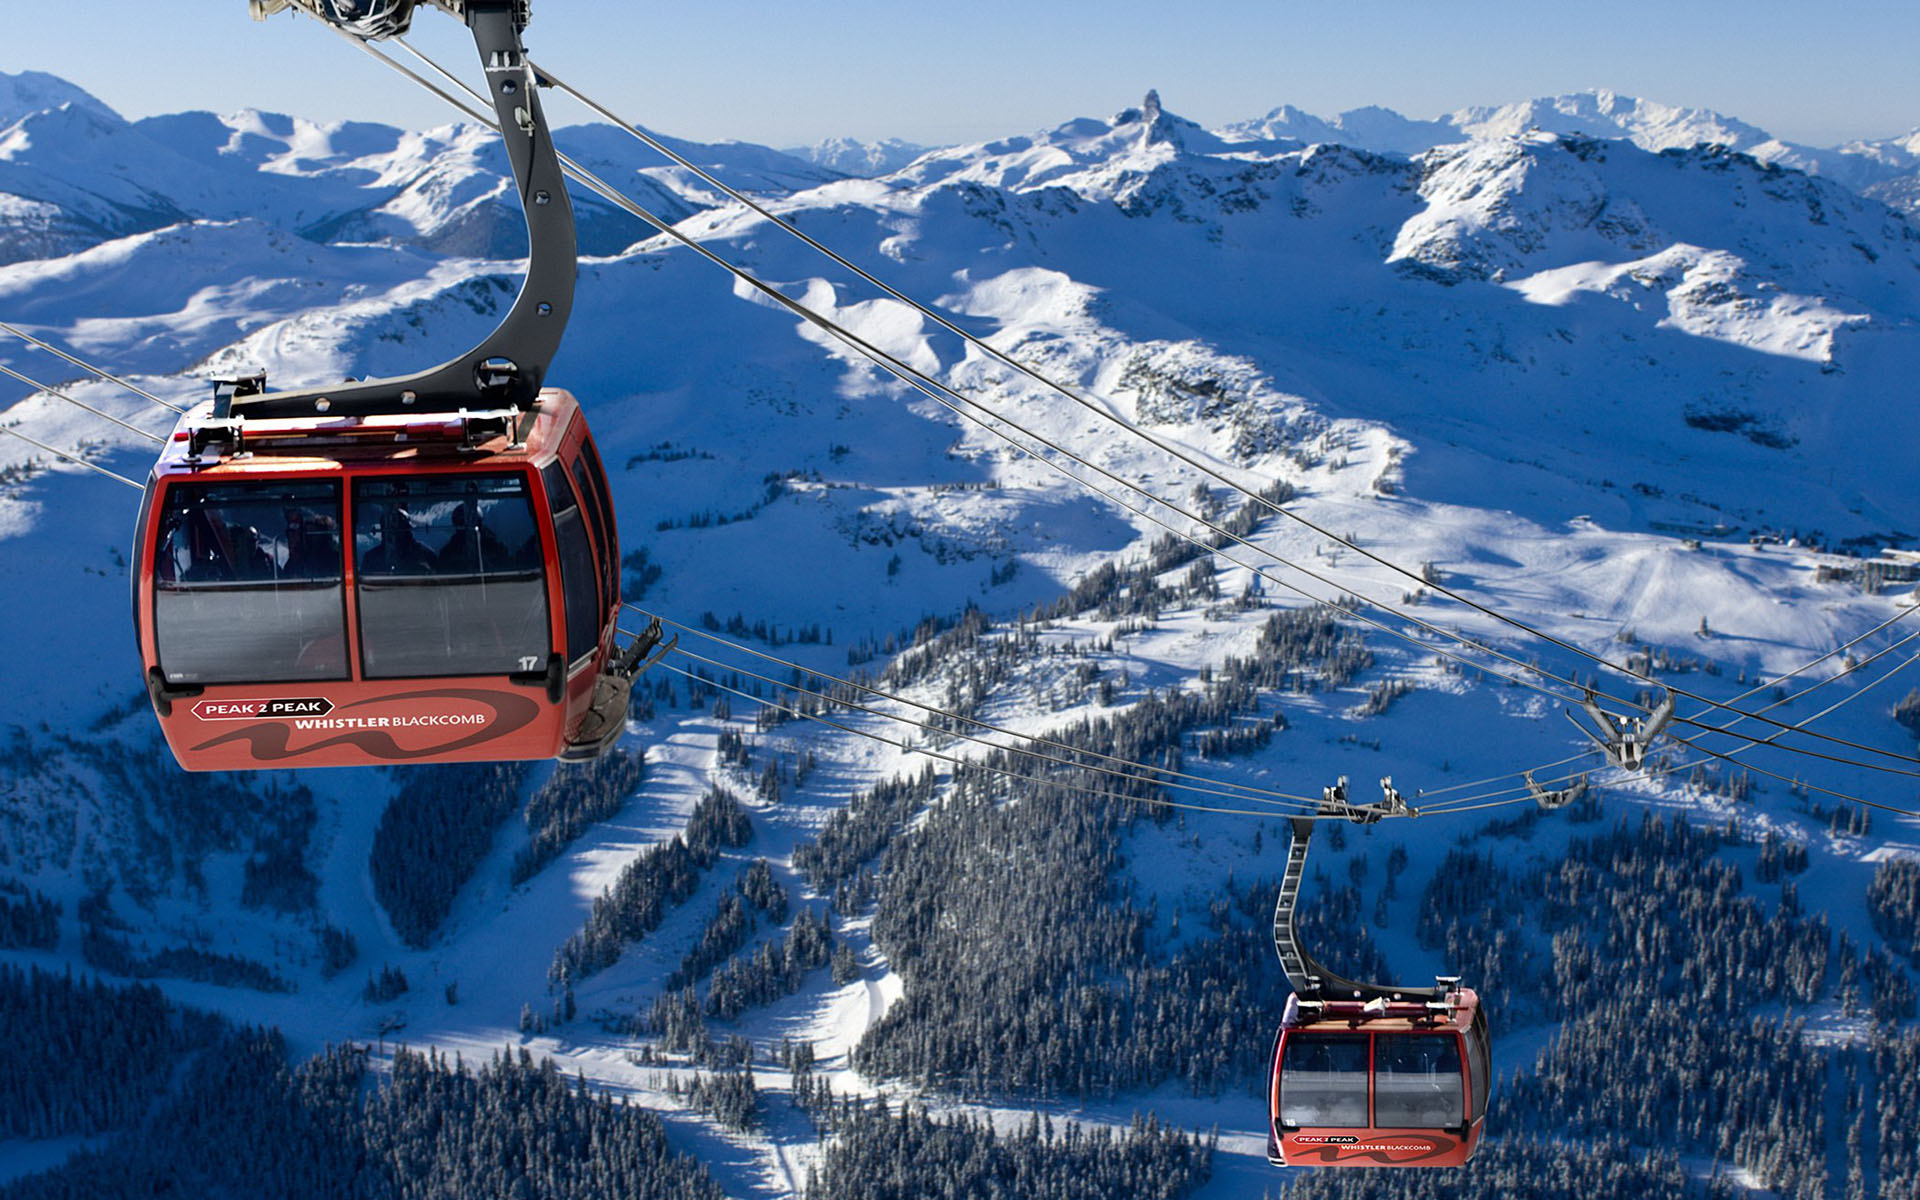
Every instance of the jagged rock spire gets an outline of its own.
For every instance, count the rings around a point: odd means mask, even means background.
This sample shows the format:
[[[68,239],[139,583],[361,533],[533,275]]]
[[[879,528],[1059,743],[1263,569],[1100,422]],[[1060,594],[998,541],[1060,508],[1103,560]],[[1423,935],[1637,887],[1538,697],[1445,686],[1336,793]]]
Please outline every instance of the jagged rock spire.
[[[1179,140],[1173,129],[1173,121],[1165,116],[1157,89],[1149,89],[1144,98],[1140,112],[1142,124],[1141,144],[1143,148],[1158,142]]]

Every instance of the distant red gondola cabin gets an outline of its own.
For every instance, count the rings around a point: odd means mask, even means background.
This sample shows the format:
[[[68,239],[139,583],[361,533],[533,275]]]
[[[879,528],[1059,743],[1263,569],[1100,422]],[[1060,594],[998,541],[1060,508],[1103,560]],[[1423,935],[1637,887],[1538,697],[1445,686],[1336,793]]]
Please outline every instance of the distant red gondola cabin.
[[[602,465],[573,396],[546,388],[531,413],[246,421],[238,440],[199,446],[196,430],[218,424],[207,405],[188,413],[156,465],[143,503],[137,551],[134,617],[150,694],[169,744],[184,768],[207,770],[596,756],[620,733],[626,710],[614,641],[619,608],[617,532]]]
[[[1268,1157],[1274,1164],[1293,1166],[1437,1167],[1462,1165],[1472,1158],[1481,1140],[1491,1078],[1489,1033],[1476,993],[1457,987],[1440,1000],[1304,1002],[1290,997],[1274,1047],[1269,1086],[1270,1114]]]

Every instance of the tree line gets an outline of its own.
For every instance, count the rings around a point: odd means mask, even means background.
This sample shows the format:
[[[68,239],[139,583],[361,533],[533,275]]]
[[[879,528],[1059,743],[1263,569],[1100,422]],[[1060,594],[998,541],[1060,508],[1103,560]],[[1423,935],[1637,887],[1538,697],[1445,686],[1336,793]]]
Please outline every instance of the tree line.
[[[616,815],[643,779],[644,756],[622,747],[617,747],[589,763],[562,763],[533,794],[522,813],[530,834],[530,842],[516,853],[509,880],[515,886],[531,878],[567,848],[587,827]]]
[[[47,895],[17,880],[0,878],[0,949],[31,949],[52,950],[58,945],[62,905]]]
[[[999,1133],[988,1119],[963,1113],[936,1118],[917,1105],[848,1099],[835,1106],[831,1121],[832,1134],[818,1166],[810,1171],[805,1193],[808,1200],[1047,1200],[1083,1200],[1087,1197],[1125,1197],[1129,1200],[1176,1200],[1195,1191],[1211,1177],[1213,1141],[1166,1127],[1152,1117],[1137,1118],[1125,1132],[1070,1123],[1056,1129],[1050,1118],[1035,1116],[1017,1132]]]
[[[3,1200],[97,1200],[174,1195],[218,1198],[269,1195],[287,1200],[468,1200],[472,1197],[540,1197],[544,1200],[720,1200],[721,1192],[697,1161],[670,1148],[659,1118],[561,1076],[550,1059],[536,1061],[525,1051],[499,1053],[477,1067],[433,1053],[397,1052],[386,1077],[375,1077],[363,1048],[337,1047],[298,1067],[288,1065],[284,1044],[276,1033],[235,1029],[195,1057],[173,1095],[161,1088],[139,1130],[102,1148],[82,1150],[61,1167],[0,1187]]]
[[[753,836],[750,821],[734,794],[715,784],[698,801],[684,832],[637,855],[593,904],[583,926],[556,949],[549,973],[550,986],[563,987],[613,965],[626,947],[657,928],[670,910],[691,896],[705,870],[714,863],[722,847],[744,847]]]
[[[374,892],[401,939],[414,948],[427,946],[451,910],[458,893],[490,851],[498,828],[518,808],[529,766],[521,762],[411,766],[398,770],[400,783],[376,827],[368,864]]]

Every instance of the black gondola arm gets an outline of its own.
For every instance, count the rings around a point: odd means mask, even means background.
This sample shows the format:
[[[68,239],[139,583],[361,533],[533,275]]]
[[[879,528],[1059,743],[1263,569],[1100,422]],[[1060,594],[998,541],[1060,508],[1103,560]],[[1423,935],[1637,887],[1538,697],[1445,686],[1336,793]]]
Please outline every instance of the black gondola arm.
[[[560,164],[520,37],[528,16],[523,0],[436,0],[434,5],[464,20],[474,39],[529,231],[529,260],[525,282],[511,309],[488,336],[461,356],[414,375],[283,392],[239,391],[230,398],[233,415],[248,418],[308,416],[363,416],[450,410],[471,405],[478,394],[488,407],[532,409],[572,312],[577,272],[575,222]],[[292,7],[365,40],[405,33],[416,3],[411,0],[253,0],[256,18]]]

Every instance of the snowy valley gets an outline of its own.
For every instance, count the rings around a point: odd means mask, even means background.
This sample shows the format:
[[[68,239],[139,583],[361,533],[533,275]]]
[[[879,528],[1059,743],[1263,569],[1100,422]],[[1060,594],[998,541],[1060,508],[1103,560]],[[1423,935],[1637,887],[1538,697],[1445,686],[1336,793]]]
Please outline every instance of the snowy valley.
[[[1488,997],[1496,1024],[1495,1142],[1446,1195],[1494,1195],[1551,1175],[1592,1195],[1903,1196],[1920,1184],[1908,1117],[1920,1096],[1913,971],[1920,969],[1920,825],[1911,616],[1919,601],[1920,235],[1915,138],[1811,149],[1715,114],[1591,92],[1415,122],[1378,108],[1322,119],[1290,108],[1210,131],[1147,98],[1115,114],[965,146],[671,144],[794,225],[1087,402],[1023,376],[603,124],[558,129],[561,147],[682,231],[981,407],[948,409],[584,191],[578,308],[550,380],[582,398],[611,472],[631,602],[684,625],[680,651],[644,677],[620,751],[601,763],[185,776],[156,733],[126,627],[134,493],[11,437],[0,440],[0,653],[9,664],[0,717],[0,972],[18,1028],[81,1043],[133,1028],[122,1056],[46,1067],[68,1103],[19,1079],[0,1105],[0,1195],[76,1194],[113,1173],[232,1189],[272,1168],[317,1196],[332,1159],[187,1173],[191,1148],[229,1135],[180,1106],[232,1091],[271,1111],[299,1086],[315,1126],[354,1110],[362,1070],[390,1085],[514,1048],[663,1118],[658,1171],[576,1178],[545,1193],[849,1197],[890,1156],[920,1164],[900,1194],[926,1194],[971,1155],[1049,1195],[1075,1172],[1138,1195],[1358,1197],[1355,1173],[1281,1173],[1265,1163],[1265,1068],[1286,991],[1269,932],[1288,824],[1247,789],[1312,798],[1344,776],[1368,800],[1386,776],[1424,813],[1316,841],[1308,926],[1329,963],[1421,982],[1456,971]],[[407,371],[471,346],[514,296],[525,238],[503,155],[488,130],[328,124],[253,110],[125,120],[70,82],[0,75],[0,319],[183,405],[216,376],[264,367],[276,388]],[[1743,723],[1695,699],[1649,773],[1611,771],[1563,716],[1578,681],[1644,700],[1653,692],[1579,652],[1852,744]],[[0,399],[0,423],[137,481],[152,451],[138,435],[21,382]],[[512,1060],[442,1111],[510,1122],[515,1095],[569,1136],[614,1140],[557,1080]],[[155,436],[173,413],[10,338],[0,363]],[[1210,794],[1015,752],[1019,735],[1187,773]],[[1114,1131],[1094,1150],[1024,1133],[1034,1115]],[[1541,812],[1520,771],[1590,790],[1570,808]],[[1651,1029],[1633,1013],[1694,1005],[1727,1027]],[[956,1124],[916,1127],[843,1102],[878,1095]],[[78,996],[61,973],[159,990]],[[355,1132],[366,1155],[444,1154]]]

